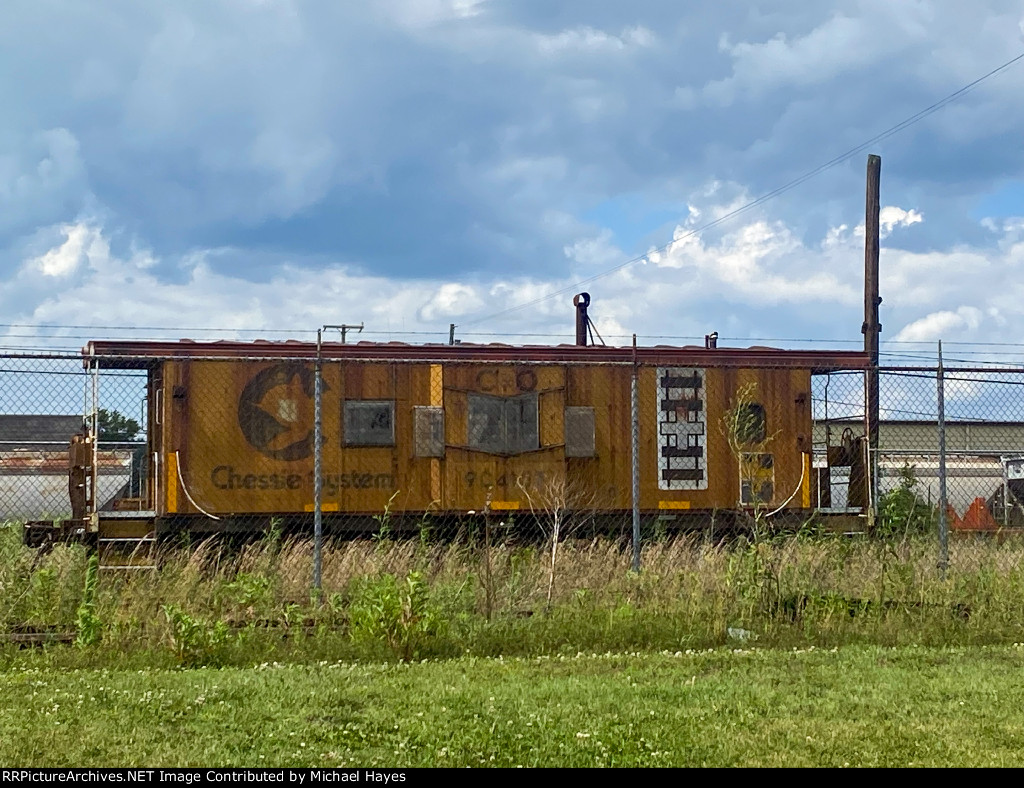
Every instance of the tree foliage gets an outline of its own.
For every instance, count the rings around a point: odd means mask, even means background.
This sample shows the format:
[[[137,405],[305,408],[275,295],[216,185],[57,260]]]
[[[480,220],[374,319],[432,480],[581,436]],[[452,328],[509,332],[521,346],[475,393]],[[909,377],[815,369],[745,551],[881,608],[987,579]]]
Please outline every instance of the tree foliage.
[[[879,501],[876,531],[880,536],[898,536],[930,533],[935,529],[937,520],[937,509],[921,499],[918,488],[918,481],[912,465],[907,464],[901,469],[898,485],[880,497]]]
[[[100,408],[98,412],[98,433],[101,441],[135,441],[141,430],[141,425],[135,420],[127,417],[115,410],[111,411]]]

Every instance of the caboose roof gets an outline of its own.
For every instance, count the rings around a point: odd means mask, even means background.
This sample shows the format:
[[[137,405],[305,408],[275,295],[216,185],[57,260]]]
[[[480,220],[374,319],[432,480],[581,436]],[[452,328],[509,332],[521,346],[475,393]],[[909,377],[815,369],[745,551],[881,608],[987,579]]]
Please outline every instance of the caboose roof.
[[[818,371],[863,370],[869,367],[869,356],[862,351],[797,350],[760,347],[736,348],[656,345],[647,347],[554,345],[518,346],[502,344],[417,344],[363,341],[354,343],[324,342],[321,347],[321,357],[325,360],[434,362],[447,363],[469,362],[550,363],[628,363],[634,360],[647,365],[661,365],[735,368],[780,367]],[[275,359],[316,360],[317,343],[293,341],[210,341],[181,340],[176,342],[158,341],[92,341],[81,350],[85,359],[98,359],[102,367],[128,368],[149,366],[159,359]]]

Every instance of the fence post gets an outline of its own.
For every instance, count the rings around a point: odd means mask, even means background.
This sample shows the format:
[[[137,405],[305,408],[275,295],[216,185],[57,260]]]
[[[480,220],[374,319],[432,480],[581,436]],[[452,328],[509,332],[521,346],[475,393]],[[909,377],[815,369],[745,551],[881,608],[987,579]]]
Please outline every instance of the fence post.
[[[636,354],[636,335],[633,334],[633,364],[631,380],[631,441],[632,515],[632,570],[637,573],[640,569],[640,496],[639,473],[639,427],[638,384],[638,368]]]
[[[314,538],[313,563],[313,585],[315,600],[318,605],[322,599],[322,432],[322,362],[321,358],[322,328],[317,332],[317,352],[314,375]]]
[[[99,464],[98,459],[100,436],[99,414],[100,406],[100,394],[99,383],[100,365],[98,359],[93,361],[92,370],[92,407],[89,427],[92,434],[91,466],[89,484],[89,495],[91,503],[89,507],[88,518],[88,530],[98,534],[99,528],[98,510],[101,503],[99,499]],[[180,474],[180,468],[177,468],[177,455],[175,455],[176,472]]]
[[[948,542],[947,491],[946,458],[946,443],[944,401],[944,375],[941,340],[938,345],[937,388],[937,418],[939,461],[939,512],[938,516],[940,553],[938,566],[941,578],[945,579],[949,561]]]

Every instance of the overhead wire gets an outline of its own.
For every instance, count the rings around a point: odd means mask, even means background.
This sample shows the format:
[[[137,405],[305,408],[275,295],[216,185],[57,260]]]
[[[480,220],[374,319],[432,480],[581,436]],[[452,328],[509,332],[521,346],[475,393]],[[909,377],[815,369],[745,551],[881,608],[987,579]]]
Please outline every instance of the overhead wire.
[[[17,338],[46,340],[95,340],[104,331],[131,333],[135,339],[140,333],[165,332],[167,337],[176,336],[179,340],[181,333],[201,334],[206,333],[282,334],[297,336],[314,332],[296,328],[232,328],[212,326],[173,327],[165,326],[118,326],[44,323],[0,323],[0,328],[16,328],[39,329],[39,331],[0,334],[0,340]],[[719,336],[719,342],[774,342],[798,344],[861,344],[862,340],[845,338],[758,336]],[[910,358],[935,358],[919,354],[935,346],[933,341],[884,339],[880,341],[883,347],[906,346],[906,351],[880,351],[881,355],[902,356]],[[462,337],[524,338],[555,338],[572,336],[572,332],[567,330],[555,332],[517,331],[489,331],[461,332]],[[968,348],[996,347],[1003,348],[1024,348],[1024,342],[944,341],[944,346]],[[365,329],[361,334],[397,336],[443,336],[447,342],[447,332],[422,330],[381,330]],[[703,341],[703,335],[649,334],[637,333],[637,339]],[[960,351],[960,355],[1018,355],[1001,351],[973,351],[966,349]],[[62,331],[87,330],[92,333],[58,334],[46,335],[40,331]],[[605,334],[608,338],[631,339],[632,333]]]
[[[902,414],[906,415],[921,416],[929,420],[935,420],[938,414],[921,411],[882,406],[880,410],[884,413]],[[989,419],[978,417],[957,417],[958,421],[969,421],[973,423],[1003,423],[998,420]],[[863,403],[854,403],[828,399],[828,405],[838,405],[853,408],[863,408]],[[863,418],[863,411],[852,415],[830,417],[829,421],[844,421]],[[812,397],[812,402],[825,403],[824,398]]]
[[[517,305],[462,323],[463,326],[473,325],[542,303],[556,296],[570,292],[647,259],[653,254],[664,252],[677,243],[712,228],[771,200],[862,152],[872,145],[882,141],[919,122],[972,90],[978,85],[1013,65],[1024,58],[1023,52],[957,90],[873,137],[786,183],[714,219],[675,237],[671,241],[644,254],[629,259],[611,268],[580,280],[522,304]]]

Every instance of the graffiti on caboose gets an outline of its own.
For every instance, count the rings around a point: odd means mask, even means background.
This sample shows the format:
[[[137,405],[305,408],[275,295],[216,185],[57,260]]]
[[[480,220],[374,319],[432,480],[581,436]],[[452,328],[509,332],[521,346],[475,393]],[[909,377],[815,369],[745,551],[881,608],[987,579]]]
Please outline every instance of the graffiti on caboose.
[[[658,429],[658,485],[661,490],[706,490],[708,486],[706,451],[706,403],[705,370],[693,368],[659,367],[657,371],[658,384],[656,388]]]

